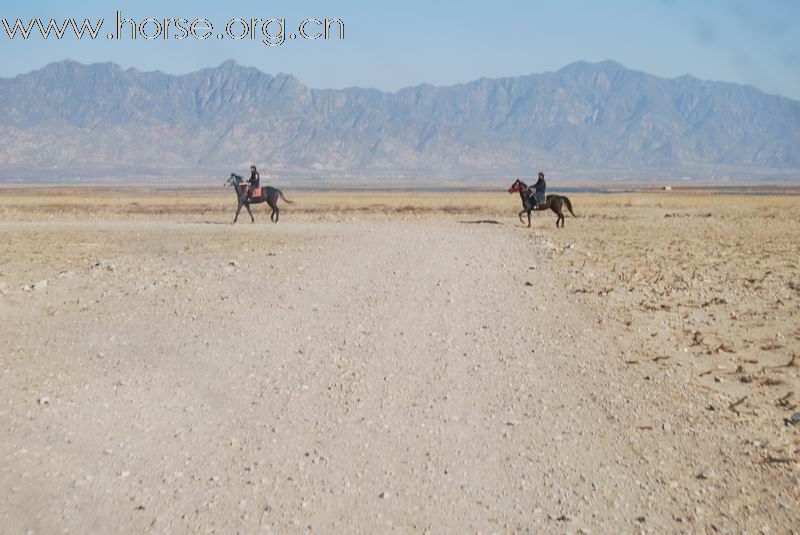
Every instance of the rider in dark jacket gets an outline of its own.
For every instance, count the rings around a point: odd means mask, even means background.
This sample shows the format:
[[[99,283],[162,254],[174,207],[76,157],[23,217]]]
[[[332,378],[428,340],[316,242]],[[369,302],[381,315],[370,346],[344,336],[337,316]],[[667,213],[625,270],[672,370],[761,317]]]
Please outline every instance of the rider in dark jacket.
[[[247,197],[249,198],[252,196],[252,192],[257,188],[260,187],[260,175],[255,165],[251,165],[250,169],[251,171],[251,175],[248,181],[248,185],[249,185]]]
[[[541,205],[545,203],[546,195],[546,184],[544,172],[540,172],[538,176],[538,181],[531,187],[529,187],[529,191],[533,194],[534,207],[537,208]]]

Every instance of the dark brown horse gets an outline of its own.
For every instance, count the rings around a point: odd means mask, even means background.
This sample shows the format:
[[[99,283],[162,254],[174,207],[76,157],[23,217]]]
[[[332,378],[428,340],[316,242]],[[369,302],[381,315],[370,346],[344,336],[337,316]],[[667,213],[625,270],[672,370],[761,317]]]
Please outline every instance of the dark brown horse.
[[[272,210],[270,217],[271,221],[277,223],[279,219],[278,199],[279,198],[290,204],[293,202],[285,198],[282,192],[275,188],[267,186],[261,188],[261,195],[254,197],[247,196],[242,176],[232,173],[226,184],[233,187],[237,195],[238,205],[233,223],[238,222],[239,213],[244,205],[251,218],[251,222],[255,222],[249,204],[258,204],[266,202]]]
[[[543,204],[536,205],[531,192],[526,184],[520,180],[516,180],[508,190],[509,195],[518,191],[520,195],[524,209],[518,213],[521,222],[525,224],[522,214],[527,213],[527,225],[529,229],[531,225],[531,212],[535,210],[545,210],[550,209],[558,216],[556,223],[557,229],[559,225],[563,228],[565,219],[562,209],[565,205],[573,217],[577,217],[574,213],[570,201],[566,196],[554,195],[547,195]]]

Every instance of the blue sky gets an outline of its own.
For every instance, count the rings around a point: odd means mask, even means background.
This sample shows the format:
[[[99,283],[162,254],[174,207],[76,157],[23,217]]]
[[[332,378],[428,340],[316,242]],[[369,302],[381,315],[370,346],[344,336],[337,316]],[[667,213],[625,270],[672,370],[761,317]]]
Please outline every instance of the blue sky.
[[[45,40],[9,41],[0,28],[0,77],[14,76],[68,57],[83,62],[113,61],[125,67],[183,73],[218,64],[230,58],[270,73],[291,73],[313,88],[358,86],[392,90],[421,83],[444,85],[486,77],[512,76],[555,70],[577,60],[598,61],[611,58],[631,68],[669,77],[691,74],[700,78],[751,84],[765,91],[800,99],[800,2],[789,0],[744,1],[680,0],[529,0],[440,2],[412,0],[398,2],[364,1],[215,1],[90,0],[67,2],[52,0],[2,0],[0,18],[106,18],[105,29],[113,26],[116,9],[131,18],[205,18],[222,27],[230,18],[286,18],[289,28],[305,18],[341,18],[345,24],[345,41],[287,41],[282,47],[268,48],[255,41],[109,41]]]

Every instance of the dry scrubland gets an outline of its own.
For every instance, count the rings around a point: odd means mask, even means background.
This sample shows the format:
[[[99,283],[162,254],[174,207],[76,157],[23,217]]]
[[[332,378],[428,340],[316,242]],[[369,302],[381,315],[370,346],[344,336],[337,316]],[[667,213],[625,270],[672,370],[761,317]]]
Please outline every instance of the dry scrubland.
[[[553,213],[536,214],[530,231],[516,220],[519,197],[499,193],[441,193],[309,192],[286,189],[281,224],[272,225],[263,206],[255,207],[256,225],[245,218],[232,228],[233,195],[223,190],[173,191],[53,188],[45,202],[23,189],[0,189],[0,490],[0,532],[233,532],[532,531],[579,532],[796,532],[800,521],[800,425],[790,419],[800,408],[800,215],[799,197],[718,195],[705,192],[570,195],[579,219],[567,216],[566,229],[555,230]]]
[[[78,219],[95,218],[103,220],[164,218],[170,220],[205,222],[225,222],[232,220],[237,201],[229,188],[168,190],[128,187],[109,194],[107,189],[83,188],[55,188],[48,191],[53,195],[45,200],[30,194],[32,190],[11,188],[0,191],[0,215],[15,220],[41,220],[47,217],[62,219]],[[509,199],[502,195],[489,193],[453,193],[349,191],[314,192],[304,191],[295,192],[288,188],[282,188],[288,200],[296,201],[294,205],[279,204],[304,220],[315,215],[319,219],[332,221],[355,216],[372,216],[380,218],[389,215],[411,215],[478,214],[499,216],[508,215]],[[255,206],[254,213],[258,220],[268,218],[269,212],[263,213],[264,207]]]

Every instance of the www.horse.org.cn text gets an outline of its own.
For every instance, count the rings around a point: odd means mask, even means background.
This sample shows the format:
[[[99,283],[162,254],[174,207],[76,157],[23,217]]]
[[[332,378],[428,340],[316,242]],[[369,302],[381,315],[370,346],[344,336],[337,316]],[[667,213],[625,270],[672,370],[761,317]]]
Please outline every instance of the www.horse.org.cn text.
[[[223,25],[217,25],[207,18],[146,18],[139,20],[125,17],[117,10],[112,26],[104,19],[77,19],[69,18],[61,20],[36,18],[32,19],[0,19],[2,27],[1,38],[24,41],[31,39],[53,40],[57,41],[67,38],[91,41],[99,40],[188,41],[224,40],[257,42],[269,47],[281,46],[287,41],[344,40],[344,22],[338,18],[305,18],[295,25],[290,25],[285,18],[231,18]]]

